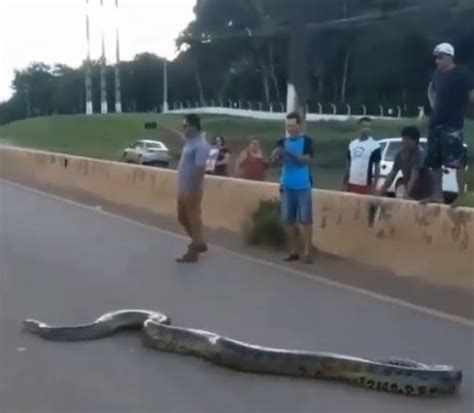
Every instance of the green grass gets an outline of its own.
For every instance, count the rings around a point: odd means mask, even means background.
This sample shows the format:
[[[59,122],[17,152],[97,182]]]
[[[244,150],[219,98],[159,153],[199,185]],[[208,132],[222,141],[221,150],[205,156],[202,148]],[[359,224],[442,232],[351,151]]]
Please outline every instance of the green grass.
[[[179,156],[181,145],[180,135],[182,120],[182,115],[132,114],[121,115],[92,115],[58,116],[30,119],[9,124],[0,127],[0,139],[18,146],[106,159],[119,160],[124,148],[139,138],[156,138],[163,141],[169,146],[176,161]],[[314,139],[317,164],[315,171],[316,184],[320,188],[334,189],[340,187],[348,142],[357,135],[357,125],[355,121],[349,122],[326,121],[307,123],[307,133]],[[222,116],[209,115],[202,117],[203,127],[209,137],[219,134],[224,136],[230,150],[236,154],[244,148],[249,137],[256,136],[260,138],[267,155],[284,132],[283,122],[273,121],[259,121],[250,119]],[[375,121],[373,126],[374,138],[397,137],[402,127],[409,123],[416,124],[422,128],[423,134],[426,134],[426,122],[421,123],[417,120]],[[468,121],[466,125],[467,142],[474,151],[474,121]],[[144,123],[154,121],[159,124],[156,130],[144,130]],[[472,166],[469,178],[470,189],[474,187],[474,169]],[[277,168],[269,172],[269,179],[275,180],[279,172]],[[474,195],[470,197],[474,206]]]
[[[122,149],[137,138],[154,136],[165,141],[173,150],[178,151],[180,143],[178,135],[181,129],[182,116],[171,115],[139,114],[124,114],[126,115],[58,116],[31,119],[12,123],[0,127],[0,137],[12,141],[15,145],[109,159],[114,159],[120,156]],[[247,139],[254,135],[260,137],[268,151],[284,132],[282,122],[266,121],[257,121],[248,119],[219,116],[204,116],[203,121],[204,128],[210,137],[217,134],[223,134],[230,148],[235,151],[242,149]],[[344,159],[347,142],[355,136],[356,128],[355,123],[331,122],[319,122],[308,124],[308,133],[316,139],[319,152],[324,154],[320,159],[320,164],[327,166],[339,166]],[[396,122],[381,122],[374,125],[379,137],[391,136],[398,133],[401,125]],[[157,121],[159,127],[157,131],[144,131],[144,122]]]
[[[32,119],[16,122],[0,127],[0,138],[19,146],[93,157],[109,159],[119,159],[123,149],[138,138],[154,135],[144,130],[144,123],[157,118],[151,115],[108,115],[106,116],[56,116]],[[168,132],[167,140],[170,140],[172,133]]]

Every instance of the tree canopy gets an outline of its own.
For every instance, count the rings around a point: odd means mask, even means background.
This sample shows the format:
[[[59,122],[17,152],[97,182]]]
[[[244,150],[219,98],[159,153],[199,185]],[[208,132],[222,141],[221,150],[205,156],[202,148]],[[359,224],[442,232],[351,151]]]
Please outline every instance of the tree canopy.
[[[474,68],[474,5],[470,0],[198,0],[195,10],[195,18],[177,40],[177,46],[183,50],[175,60],[168,65],[170,101],[191,102],[240,100],[267,103],[285,102],[287,79],[296,68],[304,79],[304,99],[314,111],[318,102],[326,105],[347,103],[375,108],[380,104],[402,107],[406,115],[416,114],[418,106],[426,104],[426,87],[433,70],[432,49],[437,42],[448,41],[455,45],[459,62]],[[12,86],[15,93],[9,101],[0,104],[0,123],[31,116],[85,112],[84,67],[72,68],[62,65],[50,66],[37,62],[16,73]],[[164,59],[145,52],[136,56],[132,61],[120,63],[123,111],[158,111],[162,102]],[[99,76],[100,62],[93,62],[92,67],[95,111],[100,108]],[[107,67],[109,108],[114,108],[114,67]],[[298,29],[306,36],[304,55],[298,55],[292,33]],[[299,11],[300,20],[294,20]]]

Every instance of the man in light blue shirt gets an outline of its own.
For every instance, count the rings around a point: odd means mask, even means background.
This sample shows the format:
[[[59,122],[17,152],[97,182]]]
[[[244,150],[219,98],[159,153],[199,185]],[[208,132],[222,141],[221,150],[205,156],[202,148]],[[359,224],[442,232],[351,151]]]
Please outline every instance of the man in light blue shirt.
[[[184,134],[186,142],[183,148],[178,170],[178,178],[177,187],[178,193],[177,210],[178,220],[185,230],[191,239],[191,243],[188,248],[188,251],[181,257],[176,260],[180,263],[193,263],[198,261],[199,254],[207,251],[207,246],[203,239],[203,228],[201,214],[201,205],[203,193],[203,187],[206,165],[209,155],[210,147],[206,139],[201,133],[201,125],[200,118],[194,114],[185,116],[183,124]]]
[[[312,206],[312,191],[313,183],[311,169],[314,155],[312,139],[302,134],[302,122],[299,113],[290,113],[286,119],[286,125],[289,136],[285,139],[280,140],[272,155],[274,159],[279,158],[283,163],[283,169],[281,179],[281,198],[282,220],[287,227],[290,239],[290,255],[284,260],[289,261],[295,261],[300,259],[299,247],[300,243],[298,225],[301,225],[303,232],[303,263],[313,263],[312,250],[313,215]]]

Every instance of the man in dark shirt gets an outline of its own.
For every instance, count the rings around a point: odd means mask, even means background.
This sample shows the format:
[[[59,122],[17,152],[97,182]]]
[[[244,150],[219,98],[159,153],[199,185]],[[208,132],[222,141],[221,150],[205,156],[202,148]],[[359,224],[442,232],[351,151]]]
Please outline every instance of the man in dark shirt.
[[[467,160],[467,155],[464,145],[463,129],[464,125],[464,116],[469,102],[474,102],[474,76],[468,68],[455,65],[454,60],[455,52],[453,46],[447,43],[441,43],[433,50],[436,57],[437,69],[429,86],[428,97],[433,111],[430,120],[428,142],[428,151],[425,164],[433,170],[434,180],[434,191],[428,200],[443,203],[442,180],[442,167],[453,168],[457,170],[457,175],[459,194],[456,204],[461,204],[464,194],[464,171]]]
[[[420,132],[418,128],[414,126],[408,126],[402,130],[401,134],[402,138],[403,146],[402,150],[396,154],[393,167],[381,189],[377,192],[379,196],[385,194],[394,181],[399,171],[402,171],[403,181],[405,192],[404,199],[420,200],[425,199],[431,195],[433,191],[433,179],[431,171],[425,164],[425,154],[423,150],[419,145],[420,136]]]

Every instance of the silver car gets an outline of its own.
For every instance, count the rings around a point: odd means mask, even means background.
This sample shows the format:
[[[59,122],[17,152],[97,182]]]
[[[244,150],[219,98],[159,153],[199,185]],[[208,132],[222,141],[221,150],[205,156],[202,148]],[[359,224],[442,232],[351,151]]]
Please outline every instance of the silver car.
[[[168,167],[172,158],[168,147],[160,141],[154,140],[139,140],[125,150],[122,156],[123,162],[132,163],[143,165],[160,166]]]

